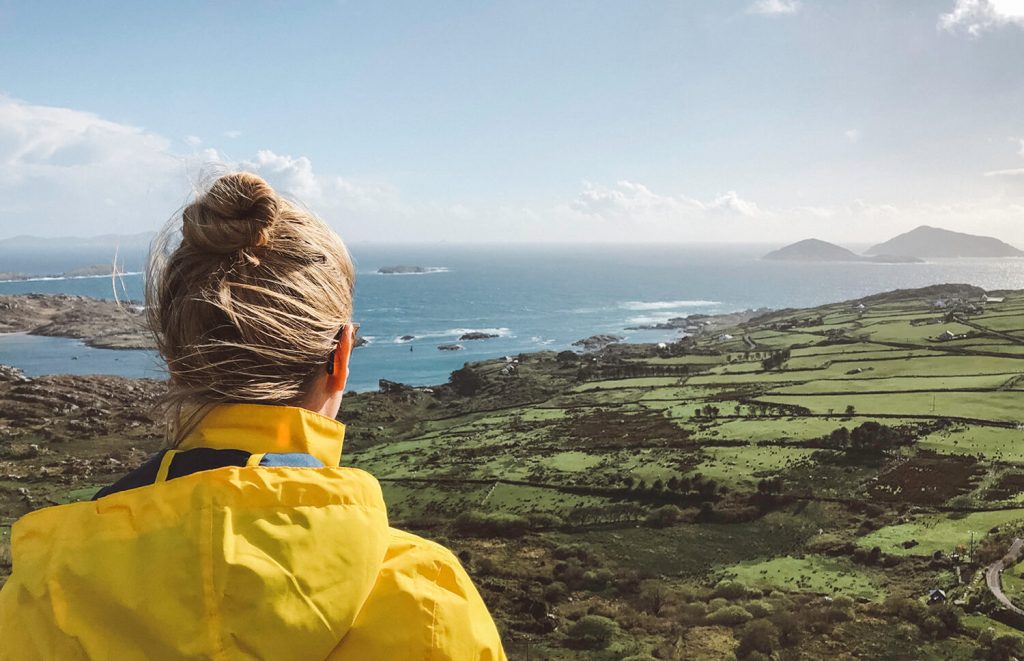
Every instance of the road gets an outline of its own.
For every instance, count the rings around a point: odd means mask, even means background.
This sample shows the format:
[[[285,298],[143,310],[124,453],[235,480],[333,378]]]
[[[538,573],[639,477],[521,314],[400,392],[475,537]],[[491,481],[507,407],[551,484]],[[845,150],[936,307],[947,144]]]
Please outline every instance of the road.
[[[1020,555],[1024,540],[1020,538],[1015,538],[1006,555],[989,566],[986,570],[986,581],[989,589],[998,601],[1007,609],[1017,614],[1024,616],[1024,610],[1014,605],[1006,596],[1002,589],[1001,582],[1001,574],[1004,569],[1016,563]]]

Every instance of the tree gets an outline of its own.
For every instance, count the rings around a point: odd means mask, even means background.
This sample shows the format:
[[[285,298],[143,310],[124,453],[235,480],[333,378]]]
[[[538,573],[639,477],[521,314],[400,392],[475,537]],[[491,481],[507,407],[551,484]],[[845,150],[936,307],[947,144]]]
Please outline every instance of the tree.
[[[845,410],[845,414],[847,418],[852,418],[855,414],[855,407],[851,404],[847,406]]]
[[[567,632],[568,641],[576,648],[592,650],[601,650],[607,648],[618,629],[616,623],[608,618],[596,615],[585,615],[572,625]]]

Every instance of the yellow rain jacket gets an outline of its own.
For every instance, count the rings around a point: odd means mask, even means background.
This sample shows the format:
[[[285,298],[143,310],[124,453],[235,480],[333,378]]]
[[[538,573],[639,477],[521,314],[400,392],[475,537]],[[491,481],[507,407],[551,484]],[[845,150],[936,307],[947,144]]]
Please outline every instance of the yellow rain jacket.
[[[16,522],[12,530],[13,573],[0,594],[0,659],[94,660],[227,659],[308,660],[505,659],[492,617],[458,560],[442,546],[389,527],[380,485],[362,470],[338,467],[345,425],[301,408],[241,404],[216,406],[176,450],[161,454],[147,485],[121,490],[89,501],[37,510]],[[189,473],[189,462],[211,456],[236,464]]]

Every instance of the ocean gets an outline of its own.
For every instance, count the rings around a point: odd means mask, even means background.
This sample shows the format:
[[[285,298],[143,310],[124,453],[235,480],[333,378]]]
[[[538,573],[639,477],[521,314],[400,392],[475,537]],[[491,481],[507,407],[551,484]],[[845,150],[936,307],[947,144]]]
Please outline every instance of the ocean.
[[[439,384],[466,362],[545,349],[563,350],[575,341],[597,333],[618,334],[633,342],[660,342],[678,337],[675,331],[631,330],[627,328],[689,314],[725,312],[756,308],[806,307],[889,290],[941,283],[968,283],[991,289],[1024,289],[1024,259],[978,259],[936,260],[921,264],[825,263],[788,263],[763,261],[758,258],[775,246],[669,245],[617,246],[469,245],[350,245],[357,267],[355,317],[370,343],[354,353],[349,386],[356,391],[376,389],[381,378],[417,385]],[[162,376],[160,360],[152,352],[91,349],[76,340],[15,335],[0,336],[0,363],[21,367],[30,376],[51,373],[97,373],[130,376]],[[114,291],[109,277],[0,282],[0,293],[65,293],[111,298]],[[0,255],[0,270],[47,274],[111,260],[109,254]],[[125,275],[121,297],[142,299],[142,275]],[[382,275],[376,269],[393,265],[430,266],[428,274]],[[499,335],[487,340],[459,341],[459,335],[473,330]],[[125,255],[125,268],[138,271],[142,262],[140,255]],[[463,351],[440,351],[438,344],[461,343]]]

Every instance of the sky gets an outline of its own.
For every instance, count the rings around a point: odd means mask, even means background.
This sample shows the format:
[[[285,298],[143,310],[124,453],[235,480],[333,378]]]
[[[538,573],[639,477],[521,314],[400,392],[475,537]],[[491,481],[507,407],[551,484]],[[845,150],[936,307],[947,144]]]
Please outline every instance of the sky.
[[[51,237],[157,230],[211,175],[233,169],[253,170],[324,218],[350,242],[782,242],[814,237],[842,243],[879,241],[923,223],[1024,242],[1024,0],[773,0],[378,2],[39,2],[0,0],[0,239],[23,234]]]

